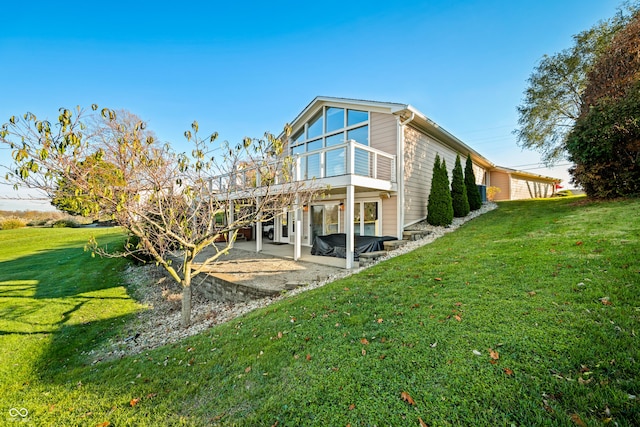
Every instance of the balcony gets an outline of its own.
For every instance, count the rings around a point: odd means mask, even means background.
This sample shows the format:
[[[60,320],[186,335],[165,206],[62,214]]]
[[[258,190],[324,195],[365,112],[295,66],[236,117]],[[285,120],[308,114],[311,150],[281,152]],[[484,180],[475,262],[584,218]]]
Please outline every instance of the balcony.
[[[359,143],[352,139],[344,143],[322,148],[314,151],[292,154],[290,160],[273,167],[266,166],[258,168],[249,168],[238,170],[233,173],[222,175],[211,179],[212,189],[222,193],[228,193],[254,188],[258,188],[264,183],[265,177],[271,177],[268,184],[275,185],[309,180],[313,180],[319,185],[329,185],[334,188],[346,185],[354,185],[388,191],[395,190],[397,181],[396,170],[396,156]]]

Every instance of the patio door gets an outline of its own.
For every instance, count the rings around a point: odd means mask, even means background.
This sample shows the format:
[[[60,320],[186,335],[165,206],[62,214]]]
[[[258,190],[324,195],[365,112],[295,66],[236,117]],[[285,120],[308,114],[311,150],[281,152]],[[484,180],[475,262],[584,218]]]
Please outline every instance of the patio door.
[[[274,240],[280,243],[288,243],[290,242],[289,238],[290,232],[289,233],[290,221],[289,212],[285,209],[280,214],[275,217],[274,226],[275,238]]]
[[[339,205],[337,204],[313,205],[311,207],[311,243],[312,245],[316,236],[323,235],[334,234],[340,232],[340,212]]]

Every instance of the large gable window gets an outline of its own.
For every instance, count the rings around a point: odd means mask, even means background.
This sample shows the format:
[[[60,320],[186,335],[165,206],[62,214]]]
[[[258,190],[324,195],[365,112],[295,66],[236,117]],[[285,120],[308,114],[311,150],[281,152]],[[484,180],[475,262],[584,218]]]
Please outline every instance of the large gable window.
[[[346,174],[346,148],[340,145],[352,140],[364,145],[369,145],[369,111],[347,109],[339,107],[325,106],[317,112],[293,134],[289,141],[289,147],[292,154],[301,154],[336,146],[336,148],[315,154],[307,154],[301,158],[300,171],[304,180],[322,176],[334,176]],[[360,149],[356,149],[356,174],[368,175],[369,162],[367,153]]]

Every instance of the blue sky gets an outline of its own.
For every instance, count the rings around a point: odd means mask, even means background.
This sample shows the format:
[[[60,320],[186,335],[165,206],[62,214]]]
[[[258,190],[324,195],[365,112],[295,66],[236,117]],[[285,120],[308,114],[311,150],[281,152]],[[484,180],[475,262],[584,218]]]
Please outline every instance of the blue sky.
[[[266,131],[277,133],[290,121],[317,95],[409,103],[496,164],[567,179],[566,165],[552,170],[537,168],[539,154],[519,148],[512,132],[517,126],[517,110],[530,73],[544,54],[552,54],[570,46],[573,35],[614,14],[620,0],[566,0],[508,1],[490,0],[444,1],[340,1],[306,2],[227,1],[157,2],[113,0],[109,2],[69,1],[14,1],[3,4],[3,17],[0,29],[0,122],[5,123],[11,115],[32,111],[40,118],[55,119],[59,107],[99,105],[131,111],[147,121],[159,138],[182,150],[187,149],[182,135],[194,119],[199,121],[201,130],[219,132],[221,139],[237,142],[245,136],[260,137]],[[6,200],[17,195],[7,185],[0,185],[0,209],[46,209],[48,205]],[[9,152],[0,149],[0,165],[9,165]]]

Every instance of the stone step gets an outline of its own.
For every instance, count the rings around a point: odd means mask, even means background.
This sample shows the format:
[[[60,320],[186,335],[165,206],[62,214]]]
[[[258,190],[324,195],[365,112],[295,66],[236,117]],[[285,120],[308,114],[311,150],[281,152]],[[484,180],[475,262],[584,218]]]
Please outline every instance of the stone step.
[[[403,239],[406,240],[412,241],[419,240],[431,234],[431,232],[426,230],[406,230],[404,231],[403,232]]]
[[[359,263],[360,267],[368,266],[376,262],[380,258],[388,254],[388,251],[375,251],[371,252],[367,252],[359,254]]]
[[[408,240],[392,240],[390,241],[384,241],[383,243],[385,251],[389,251],[400,248],[401,247],[408,243]]]

